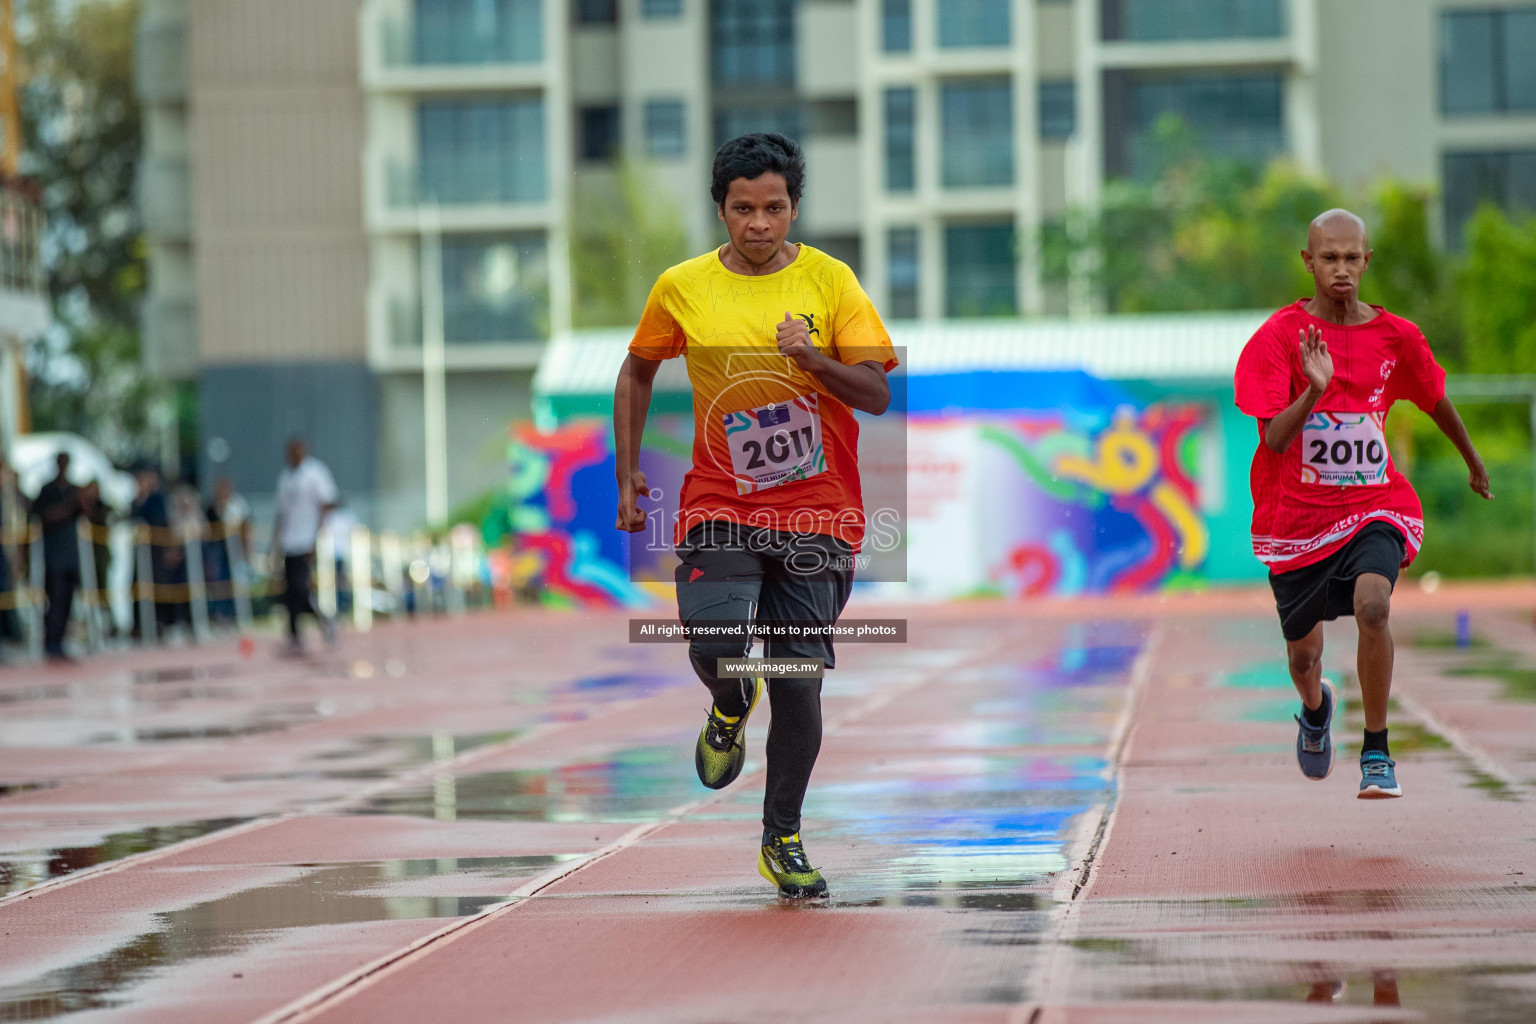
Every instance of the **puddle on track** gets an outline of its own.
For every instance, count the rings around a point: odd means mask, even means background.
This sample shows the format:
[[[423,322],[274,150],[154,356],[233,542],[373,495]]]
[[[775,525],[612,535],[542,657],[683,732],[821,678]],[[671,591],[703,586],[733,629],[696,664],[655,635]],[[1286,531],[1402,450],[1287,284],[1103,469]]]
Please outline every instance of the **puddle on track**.
[[[128,1005],[133,1001],[132,988],[182,964],[250,950],[291,930],[314,926],[380,921],[469,916],[506,901],[517,879],[530,877],[575,855],[426,859],[293,866],[301,872],[289,881],[247,889],[181,909],[155,914],[158,927],[94,958],[0,989],[0,1021],[44,1020],[86,1010]],[[390,885],[407,880],[453,876],[483,880],[484,895],[390,895]]]
[[[198,837],[240,824],[251,819],[236,817],[200,820],[165,826],[153,826],[110,834],[101,843],[91,846],[59,848],[44,851],[19,851],[0,854],[0,897],[74,872]]]
[[[382,760],[384,764],[353,768],[320,767],[283,772],[242,774],[223,777],[226,782],[355,780],[376,781],[483,746],[515,738],[516,732],[496,732],[456,735],[446,732],[433,736],[368,736],[348,741],[342,747],[311,756],[308,761],[326,764],[361,759]],[[251,820],[249,816],[198,820],[115,832],[96,845],[40,850],[0,851],[0,897],[80,870],[199,837]],[[48,781],[0,788],[0,797],[16,792],[55,785]]]
[[[1336,965],[1318,961],[1245,959],[1231,948],[1212,958],[1159,956],[1149,951],[1170,941],[1080,940],[1075,944],[1086,958],[1081,960],[1075,976],[1090,978],[1090,992],[1078,993],[1075,1002],[1218,1002],[1232,1007],[1230,1020],[1245,1020],[1242,1003],[1332,1004],[1348,1019],[1381,1024],[1406,1024],[1429,1021],[1445,1024],[1527,1024],[1536,1017],[1536,970],[1530,963],[1489,963],[1398,969],[1387,964],[1371,965],[1353,954],[1348,963]],[[1354,936],[1364,941],[1426,938],[1422,934],[1395,935],[1375,931]],[[1327,938],[1308,932],[1308,939]]]
[[[450,820],[528,821],[590,821],[635,822],[655,820],[670,809],[698,798],[701,791],[691,762],[672,746],[647,746],[620,751],[609,761],[542,769],[476,773],[459,776],[444,775],[427,784],[377,796],[353,813],[394,814]]]

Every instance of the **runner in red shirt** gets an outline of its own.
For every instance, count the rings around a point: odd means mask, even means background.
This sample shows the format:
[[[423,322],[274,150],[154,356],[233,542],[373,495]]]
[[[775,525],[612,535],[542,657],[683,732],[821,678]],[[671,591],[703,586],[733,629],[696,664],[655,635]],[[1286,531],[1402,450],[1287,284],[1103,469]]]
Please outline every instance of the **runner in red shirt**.
[[[1302,257],[1317,286],[1313,297],[1278,310],[1245,345],[1235,376],[1236,402],[1243,412],[1257,419],[1260,441],[1250,471],[1255,508],[1252,529],[1255,555],[1269,567],[1293,682],[1303,699],[1296,749],[1300,768],[1308,778],[1325,779],[1332,767],[1331,723],[1338,701],[1332,684],[1321,677],[1322,621],[1353,614],[1358,628],[1357,667],[1365,713],[1360,798],[1401,796],[1387,742],[1387,711],[1393,663],[1393,643],[1389,628],[1390,597],[1399,572],[1416,556],[1423,538],[1423,517],[1417,494],[1392,463],[1383,431],[1385,416],[1395,400],[1408,399],[1429,415],[1466,460],[1472,490],[1490,499],[1488,475],[1445,389],[1445,374],[1415,324],[1359,300],[1358,285],[1372,257],[1363,220],[1340,208],[1322,214],[1311,224]]]

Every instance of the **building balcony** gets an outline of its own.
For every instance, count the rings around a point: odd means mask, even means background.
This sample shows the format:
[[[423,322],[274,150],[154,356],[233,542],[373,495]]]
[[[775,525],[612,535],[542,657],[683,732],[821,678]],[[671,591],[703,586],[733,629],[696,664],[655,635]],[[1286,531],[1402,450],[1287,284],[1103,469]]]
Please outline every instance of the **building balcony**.
[[[1100,64],[1107,69],[1174,69],[1196,67],[1284,66],[1297,62],[1297,42],[1292,36],[1274,38],[1149,41],[1108,41],[1099,45]]]
[[[1129,40],[1145,42],[1167,42],[1214,39],[1251,39],[1276,38],[1286,34],[1286,0],[1101,0],[1101,26],[1105,40]]]
[[[45,332],[52,321],[45,271],[39,249],[39,242],[44,226],[44,218],[38,207],[27,198],[12,192],[0,192],[0,336],[16,339],[31,339]]]
[[[361,21],[364,86],[382,91],[424,92],[537,87],[549,73],[545,60],[545,26],[540,0],[493,0],[483,11],[459,12],[448,6],[419,10],[405,17],[380,13],[376,2],[365,5]]]
[[[138,185],[139,208],[146,234],[159,240],[190,240],[192,221],[189,160],[183,159],[150,158],[141,163]]]
[[[550,227],[557,214],[550,203],[542,159],[508,160],[479,158],[425,167],[397,157],[370,161],[370,225],[374,230],[413,232],[420,230],[429,207],[444,231],[537,229]]]
[[[548,336],[548,304],[533,297],[511,309],[497,309],[480,302],[444,300],[444,361],[449,370],[504,369],[530,369],[537,366]],[[376,369],[388,371],[420,371],[423,339],[420,303],[416,299],[375,291],[370,302],[375,340],[370,346],[371,360]]]
[[[134,72],[135,94],[140,102],[148,104],[172,104],[186,102],[188,86],[188,38],[186,21],[180,19],[151,15],[141,20],[135,32]]]
[[[143,303],[141,317],[141,346],[145,369],[153,376],[166,380],[191,380],[197,375],[197,352],[196,301],[190,296],[150,294]]]

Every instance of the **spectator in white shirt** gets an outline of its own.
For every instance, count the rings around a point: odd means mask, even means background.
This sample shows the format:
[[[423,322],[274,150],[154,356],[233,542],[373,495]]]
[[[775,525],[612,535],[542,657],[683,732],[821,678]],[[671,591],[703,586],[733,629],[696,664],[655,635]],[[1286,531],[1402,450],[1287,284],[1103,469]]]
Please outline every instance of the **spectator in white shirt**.
[[[323,463],[308,455],[306,441],[295,436],[287,442],[286,456],[288,467],[279,476],[277,487],[277,509],[274,523],[273,552],[282,552],[284,583],[284,601],[289,613],[289,647],[295,654],[303,649],[298,625],[300,616],[307,613],[316,617],[328,642],[334,642],[334,624],[319,614],[310,598],[310,578],[315,556],[316,540],[321,524],[337,503],[338,493],[331,473]]]

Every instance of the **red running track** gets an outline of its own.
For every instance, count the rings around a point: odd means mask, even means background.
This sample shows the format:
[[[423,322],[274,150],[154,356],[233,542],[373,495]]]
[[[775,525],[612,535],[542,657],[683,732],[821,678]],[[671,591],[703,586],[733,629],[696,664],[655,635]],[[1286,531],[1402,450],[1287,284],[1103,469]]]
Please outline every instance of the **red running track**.
[[[626,645],[623,617],[522,614],[383,628],[315,661],[245,660],[223,647],[0,677],[0,902],[0,1019],[151,1021],[1216,1021],[1536,1020],[1531,747],[1536,746],[1536,592],[1508,587],[1401,595],[1394,742],[1405,799],[1355,801],[1357,713],[1346,714],[1340,767],[1323,784],[1303,781],[1291,758],[1293,705],[1272,614],[1258,594],[909,609],[911,644],[844,646],[827,686],[828,734],[807,809],[806,842],[834,889],[825,906],[781,905],[754,871],[763,724],[753,720],[748,774],[721,795],[698,787],[689,758],[705,699],[676,646]],[[1353,709],[1347,622],[1330,631],[1329,668]],[[1458,608],[1470,608],[1480,644],[1464,651],[1442,644]]]

